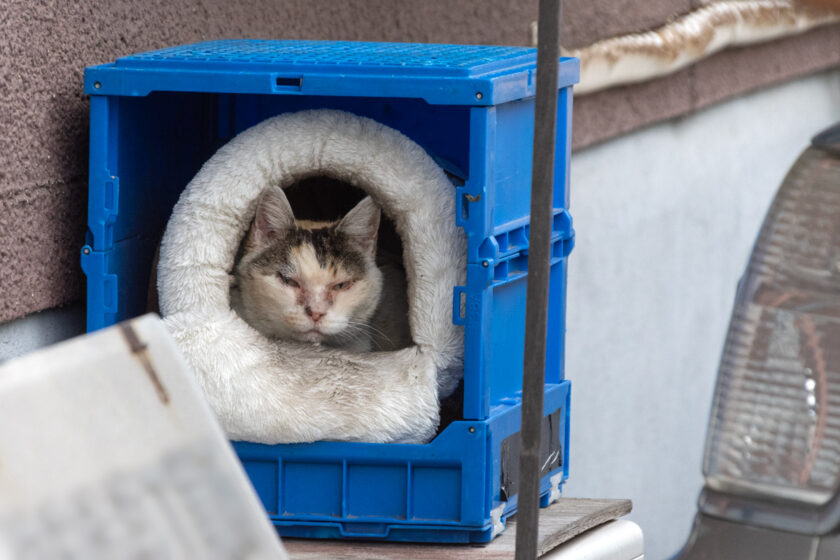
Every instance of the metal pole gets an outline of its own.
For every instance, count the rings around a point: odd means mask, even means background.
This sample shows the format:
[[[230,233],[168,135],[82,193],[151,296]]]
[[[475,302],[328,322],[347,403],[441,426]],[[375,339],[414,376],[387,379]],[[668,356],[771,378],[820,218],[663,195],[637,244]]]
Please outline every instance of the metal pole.
[[[543,418],[545,363],[550,267],[550,243],[552,222],[555,142],[558,82],[559,41],[561,14],[561,0],[540,0],[538,22],[537,87],[536,93],[528,268],[521,422],[521,451],[519,467],[520,480],[518,498],[516,545],[516,560],[531,560],[536,558],[538,537],[541,423]]]

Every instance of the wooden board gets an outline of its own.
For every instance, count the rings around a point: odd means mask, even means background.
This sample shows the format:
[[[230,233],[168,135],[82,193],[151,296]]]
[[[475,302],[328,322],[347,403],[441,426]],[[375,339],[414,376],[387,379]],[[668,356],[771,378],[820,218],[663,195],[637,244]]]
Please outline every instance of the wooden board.
[[[342,560],[444,560],[448,559],[471,560],[513,559],[515,546],[516,520],[514,516],[507,523],[507,529],[497,538],[485,545],[456,544],[452,545],[353,541],[339,541],[298,539],[284,538],[283,542],[292,560],[321,560],[325,559]],[[541,556],[583,532],[629,513],[632,507],[630,500],[618,500],[562,498],[547,508],[541,510],[538,551]]]

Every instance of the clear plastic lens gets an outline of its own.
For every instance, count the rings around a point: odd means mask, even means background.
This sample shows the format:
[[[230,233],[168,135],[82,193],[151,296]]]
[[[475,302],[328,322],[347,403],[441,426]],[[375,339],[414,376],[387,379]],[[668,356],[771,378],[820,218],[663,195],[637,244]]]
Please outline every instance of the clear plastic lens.
[[[709,488],[732,493],[763,496],[824,505],[840,488],[840,161],[826,152],[811,148],[801,157],[787,177],[763,225],[735,305],[720,366],[707,443],[704,470]]]

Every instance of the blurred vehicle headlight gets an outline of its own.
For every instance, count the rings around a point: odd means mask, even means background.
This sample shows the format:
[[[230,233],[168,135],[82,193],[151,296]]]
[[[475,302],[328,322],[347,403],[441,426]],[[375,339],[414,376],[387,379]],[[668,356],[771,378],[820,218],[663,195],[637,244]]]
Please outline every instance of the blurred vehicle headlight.
[[[737,295],[720,364],[705,451],[704,470],[707,485],[700,499],[700,509],[707,514],[766,526],[809,533],[826,533],[840,523],[840,285],[840,126],[818,135],[789,172],[765,219]]]

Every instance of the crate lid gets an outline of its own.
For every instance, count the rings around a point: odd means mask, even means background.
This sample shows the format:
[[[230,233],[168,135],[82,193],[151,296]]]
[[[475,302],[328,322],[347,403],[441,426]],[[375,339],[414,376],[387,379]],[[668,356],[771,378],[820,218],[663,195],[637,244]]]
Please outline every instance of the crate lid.
[[[173,47],[121,57],[113,63],[86,68],[85,89],[88,94],[144,96],[153,91],[179,91],[422,98],[436,104],[491,105],[532,96],[535,92],[536,49],[523,47],[294,40],[262,40],[241,39],[211,41]],[[562,58],[558,86],[564,87],[578,82],[579,68],[577,59]]]

